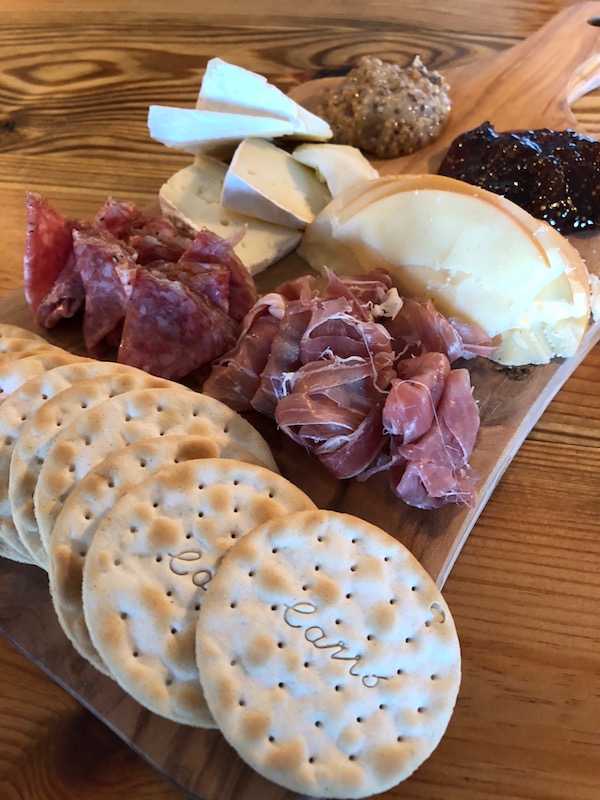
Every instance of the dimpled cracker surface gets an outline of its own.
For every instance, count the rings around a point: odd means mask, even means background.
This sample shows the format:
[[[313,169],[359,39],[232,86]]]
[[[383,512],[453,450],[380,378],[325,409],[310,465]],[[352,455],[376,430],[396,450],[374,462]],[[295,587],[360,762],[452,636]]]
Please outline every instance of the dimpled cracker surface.
[[[20,352],[17,358],[7,357],[0,357],[0,403],[2,403],[27,381],[58,366],[88,360],[82,357],[76,356],[60,348],[48,346],[43,346],[38,350],[25,350]]]
[[[4,336],[0,337],[0,355],[3,359],[12,357],[17,358],[25,356],[30,352],[39,352],[44,349],[53,350],[61,349],[52,345],[44,340],[40,340],[29,336],[23,336],[19,334],[18,336]]]
[[[174,386],[171,382],[152,376],[140,370],[131,368],[127,370],[116,370],[78,382],[60,392],[39,407],[38,411],[24,422],[12,452],[9,473],[8,495],[14,524],[21,542],[40,566],[45,567],[47,561],[34,511],[33,495],[44,460],[54,438],[69,422],[107,399],[142,386],[151,387]]]
[[[272,469],[278,470],[267,443],[249,423],[223,403],[212,398],[175,385],[169,388],[147,389],[124,393],[110,399],[79,416],[55,437],[40,470],[34,493],[34,510],[43,547],[47,550],[53,526],[69,493],[87,472],[110,454],[138,439],[164,435],[168,432],[220,437],[228,436],[257,457],[259,461]]]
[[[76,383],[96,376],[131,370],[132,368],[108,362],[83,359],[78,359],[47,370],[19,386],[0,406],[0,554],[27,563],[37,563],[33,556],[21,541],[13,521],[12,512],[8,495],[9,471],[13,448],[26,421],[38,411],[43,404],[60,392]],[[11,557],[7,551],[13,552]]]
[[[201,690],[195,656],[195,634],[199,612],[205,592],[226,550],[256,525],[271,518],[315,506],[306,495],[281,476],[265,468],[228,459],[202,459],[168,466],[120,498],[98,527],[85,560],[83,583],[83,607],[92,641],[117,682],[139,702],[156,713],[182,723],[204,727],[215,727]]]
[[[169,434],[165,436],[139,440],[114,452],[84,476],[71,492],[59,514],[51,534],[48,555],[49,586],[55,610],[63,628],[77,650],[101,671],[109,672],[91,641],[85,621],[82,602],[82,582],[85,557],[97,529],[105,515],[122,495],[166,466],[201,458],[230,458],[257,464],[258,460],[229,437],[209,437],[184,434]]]
[[[253,530],[230,550],[210,585],[199,617],[197,655],[201,681],[209,707],[226,738],[256,771],[295,792],[322,797],[357,798],[384,791],[410,775],[435,749],[451,717],[460,682],[460,648],[452,615],[434,582],[408,550],[385,532],[353,516],[316,510],[275,519]]]
[[[17,325],[9,323],[0,323],[0,338],[24,338],[33,339],[41,343],[46,343],[46,340],[41,336]]]

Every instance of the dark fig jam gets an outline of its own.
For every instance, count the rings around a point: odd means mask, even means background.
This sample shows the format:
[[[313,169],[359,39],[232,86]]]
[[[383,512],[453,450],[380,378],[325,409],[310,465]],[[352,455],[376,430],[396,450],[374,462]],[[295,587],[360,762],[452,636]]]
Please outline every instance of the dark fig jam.
[[[459,136],[452,142],[439,170],[440,174],[455,178],[504,196],[529,212],[535,217],[547,221],[563,234],[600,226],[600,142],[571,130],[557,131],[546,129],[520,131],[496,132],[489,121]]]

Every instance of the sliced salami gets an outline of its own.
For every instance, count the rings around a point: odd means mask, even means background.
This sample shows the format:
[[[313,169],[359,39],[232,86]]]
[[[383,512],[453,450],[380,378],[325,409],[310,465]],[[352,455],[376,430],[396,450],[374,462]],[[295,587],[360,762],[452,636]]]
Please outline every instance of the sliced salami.
[[[219,264],[226,267],[230,274],[229,303],[229,313],[233,320],[240,323],[258,299],[256,287],[251,276],[233,250],[233,243],[206,229],[202,229],[181,257],[180,261],[204,264]]]
[[[139,268],[134,281],[132,294],[126,310],[121,341],[117,357],[119,362],[140,368],[150,373],[171,379],[181,378],[213,360],[232,347],[236,340],[238,326],[225,312],[200,293],[195,292],[178,280],[172,280],[159,270]]]
[[[202,231],[195,240],[167,219],[144,212],[131,202],[108,198],[90,223],[81,223],[68,219],[50,207],[40,195],[32,193],[28,196],[28,229],[24,269],[27,301],[40,326],[49,327],[83,309],[83,336],[89,355],[109,358],[115,350],[121,362],[139,366],[155,374],[179,378],[195,372],[199,381],[205,376],[196,372],[201,368],[206,371],[211,361],[221,356],[234,345],[243,318],[257,300],[257,292],[253,280],[233,251],[236,241],[227,241],[208,231]]]
[[[26,196],[27,208],[27,224],[24,261],[24,287],[25,297],[31,311],[39,325],[43,327],[50,327],[63,316],[72,316],[80,306],[82,295],[77,279],[74,275],[74,262],[72,254],[72,230],[78,223],[68,219],[55,210],[38,193],[30,192]]]
[[[85,309],[83,323],[83,334],[86,347],[91,356],[100,356],[105,354],[107,341],[119,340],[127,306],[131,297],[133,284],[137,269],[135,251],[124,242],[120,241],[106,229],[84,232],[74,231],[73,235],[75,259],[85,294]]]

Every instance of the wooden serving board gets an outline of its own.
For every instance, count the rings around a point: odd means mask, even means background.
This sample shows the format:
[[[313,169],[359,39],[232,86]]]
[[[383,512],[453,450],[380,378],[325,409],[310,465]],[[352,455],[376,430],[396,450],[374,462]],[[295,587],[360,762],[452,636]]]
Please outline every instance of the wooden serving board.
[[[364,483],[334,480],[298,447],[274,429],[273,422],[253,415],[251,419],[268,439],[283,474],[309,493],[318,506],[351,512],[377,524],[410,547],[441,588],[470,531],[510,461],[559,388],[600,338],[600,323],[592,324],[576,357],[540,367],[529,367],[510,370],[477,358],[468,364],[481,414],[481,428],[471,464],[479,476],[479,498],[475,509],[452,506],[430,512],[407,507],[390,493],[386,476],[377,476]],[[151,715],[76,654],[59,628],[48,593],[46,576],[42,571],[0,559],[0,629],[11,641],[149,761],[184,790],[206,800],[289,800],[296,796],[258,776],[237,757],[218,732],[183,727]],[[590,2],[568,8],[528,40],[494,57],[444,72],[451,87],[453,113],[442,138],[412,157],[376,163],[382,173],[435,171],[449,142],[458,134],[489,119],[498,130],[539,127],[579,128],[568,105],[600,83],[600,30],[587,21],[600,16],[600,2]],[[20,290],[0,299],[0,321],[16,323],[35,330]],[[271,268],[259,281],[261,291],[307,269],[296,255]],[[595,251],[600,243],[600,232],[572,237],[572,241],[586,259],[590,271],[600,276],[600,260]],[[48,333],[49,340],[77,352],[83,352],[80,332],[68,323]],[[312,106],[326,79],[299,86],[293,96]],[[388,796],[404,797],[401,787]],[[577,46],[563,47],[564,43],[577,41]]]

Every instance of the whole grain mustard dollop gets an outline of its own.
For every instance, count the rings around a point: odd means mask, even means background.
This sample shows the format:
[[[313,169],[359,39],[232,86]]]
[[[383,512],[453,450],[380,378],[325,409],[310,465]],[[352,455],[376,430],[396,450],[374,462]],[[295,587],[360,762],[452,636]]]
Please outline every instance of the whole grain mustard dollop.
[[[412,153],[428,144],[439,134],[450,112],[449,86],[439,72],[428,70],[417,54],[409,67],[403,68],[371,56],[364,56],[340,83],[325,94],[317,111],[332,127],[334,142],[352,145],[379,158],[393,158]]]

